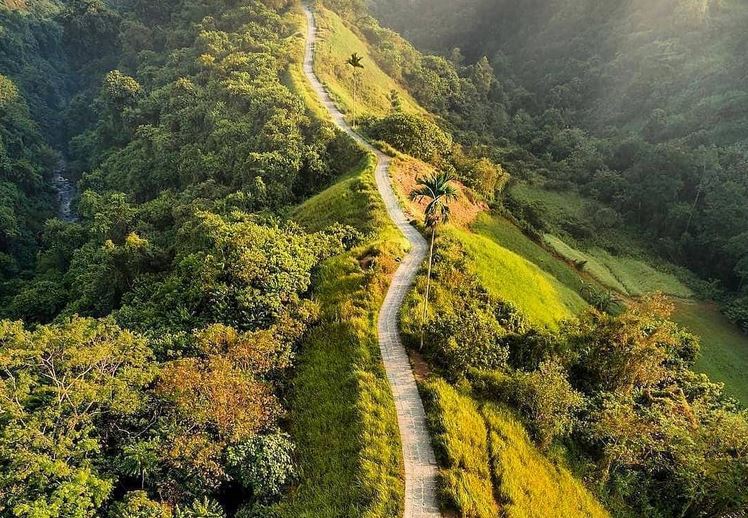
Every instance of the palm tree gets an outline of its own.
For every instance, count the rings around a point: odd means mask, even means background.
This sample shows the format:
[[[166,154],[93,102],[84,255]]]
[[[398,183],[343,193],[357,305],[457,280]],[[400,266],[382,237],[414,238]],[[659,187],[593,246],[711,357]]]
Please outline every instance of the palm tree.
[[[421,322],[421,341],[420,348],[423,349],[424,327],[430,292],[430,283],[433,259],[434,244],[437,226],[448,221],[450,214],[449,203],[457,199],[458,193],[452,182],[453,177],[450,173],[438,172],[428,177],[418,177],[417,186],[410,194],[411,200],[418,202],[425,200],[429,201],[425,209],[425,225],[431,232],[431,238],[426,291]]]
[[[356,123],[356,98],[357,78],[357,74],[359,70],[364,68],[363,62],[363,58],[354,52],[348,59],[346,62],[346,64],[353,68],[353,119],[352,124],[355,129]]]

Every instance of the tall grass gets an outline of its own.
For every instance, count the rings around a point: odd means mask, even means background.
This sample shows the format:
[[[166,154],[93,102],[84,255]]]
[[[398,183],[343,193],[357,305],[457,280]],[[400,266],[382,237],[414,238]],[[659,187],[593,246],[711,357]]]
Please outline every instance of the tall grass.
[[[364,69],[359,72],[356,88],[356,108],[358,116],[367,114],[380,116],[389,113],[391,106],[388,96],[392,90],[397,91],[404,111],[414,113],[426,113],[403,87],[396,82],[379,67],[369,51],[368,45],[349,29],[337,14],[318,5],[315,10],[320,36],[316,47],[315,70],[318,76],[342,110],[347,113],[351,112],[353,107],[353,93],[354,81],[352,71],[345,61],[355,52],[364,58],[363,63]]]
[[[553,329],[557,329],[561,321],[573,318],[585,308],[586,304],[579,294],[573,291],[554,277],[523,257],[507,249],[488,237],[452,227],[449,232],[462,242],[472,266],[482,285],[494,296],[514,303],[533,324]]]
[[[436,379],[423,384],[422,388],[426,405],[429,425],[440,466],[440,496],[444,507],[458,512],[460,516],[475,518],[492,518],[498,516],[498,507],[493,496],[486,426],[476,404],[469,396],[461,394],[453,387],[441,379]]]
[[[579,481],[565,468],[552,463],[541,454],[530,440],[524,427],[507,409],[492,403],[485,403],[481,409],[489,430],[489,436],[491,463],[494,479],[498,482],[498,493],[504,515],[508,518],[574,518],[579,517],[600,518],[609,517],[608,513],[583,484]]]

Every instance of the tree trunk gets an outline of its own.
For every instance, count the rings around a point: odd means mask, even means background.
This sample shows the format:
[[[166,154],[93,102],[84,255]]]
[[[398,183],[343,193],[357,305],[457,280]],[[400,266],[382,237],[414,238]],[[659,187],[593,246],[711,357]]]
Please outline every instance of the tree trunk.
[[[352,120],[352,126],[355,131],[356,125],[356,103],[357,75],[354,69],[353,80],[353,86],[352,91],[353,95]]]
[[[421,341],[419,350],[423,350],[424,340],[424,332],[426,316],[427,312],[430,293],[430,284],[432,268],[433,255],[436,227],[433,227],[432,232],[429,256],[429,261],[427,279],[427,284],[423,308],[421,327]]]

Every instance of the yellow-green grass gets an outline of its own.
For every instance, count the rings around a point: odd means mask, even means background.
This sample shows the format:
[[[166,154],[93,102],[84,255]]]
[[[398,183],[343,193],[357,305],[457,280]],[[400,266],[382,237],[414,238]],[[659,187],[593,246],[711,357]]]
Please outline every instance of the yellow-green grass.
[[[528,237],[515,225],[504,217],[483,212],[472,225],[472,231],[491,239],[502,246],[523,257],[548,273],[577,293],[581,293],[583,282],[578,271],[542,246]]]
[[[661,271],[642,260],[633,257],[615,256],[606,251],[599,248],[593,248],[585,252],[581,251],[570,246],[557,237],[547,234],[543,237],[547,245],[563,258],[573,262],[584,262],[582,269],[601,284],[622,294],[634,296],[641,296],[657,292],[681,298],[689,298],[693,296],[692,291],[686,286],[673,274]]]
[[[467,395],[463,395],[443,380],[435,379],[421,385],[427,410],[428,422],[439,463],[440,500],[444,509],[457,511],[459,515],[477,518],[492,518],[498,516],[498,507],[493,496],[486,425],[475,402]]]
[[[713,304],[679,301],[676,305],[676,309],[672,319],[700,337],[702,346],[701,353],[694,370],[707,374],[711,379],[725,384],[725,392],[739,400],[744,406],[748,407],[748,337],[722,315]]]
[[[389,237],[400,236],[395,230],[381,204],[381,198],[379,198],[374,177],[371,172],[375,165],[375,157],[368,153],[355,170],[340,178],[335,184],[304,202],[292,211],[291,218],[310,231],[319,231],[337,223],[351,226],[365,233],[389,231]]]
[[[589,219],[588,213],[589,201],[575,192],[550,190],[523,182],[516,182],[511,185],[510,192],[512,197],[525,203],[535,203],[542,204],[544,219],[554,223],[570,219],[575,219],[583,221]]]
[[[551,329],[557,329],[561,321],[573,318],[585,309],[587,305],[580,295],[562,283],[553,276],[520,255],[502,246],[491,238],[458,228],[451,228],[447,231],[460,241],[465,250],[472,268],[482,284],[492,295],[515,304],[531,323]]]
[[[367,44],[348,28],[338,15],[318,4],[315,10],[319,34],[315,54],[315,72],[343,112],[351,114],[354,107],[353,99],[354,83],[356,92],[355,108],[358,117],[365,114],[380,116],[390,113],[391,105],[388,96],[393,90],[397,92],[401,101],[403,110],[414,113],[426,113],[405,89],[384,72],[374,60]],[[346,61],[354,52],[362,56],[364,68],[358,70],[355,84],[353,70]]]
[[[609,517],[608,513],[595,497],[568,469],[550,462],[536,447],[530,440],[524,427],[507,409],[492,403],[485,403],[481,409],[487,425],[489,441],[492,472],[497,485],[497,492],[502,508],[502,516],[509,518],[572,518],[581,517],[598,518]]]
[[[580,264],[580,270],[585,272],[605,287],[616,291],[622,294],[630,294],[625,286],[617,279],[606,265],[599,262],[596,258],[589,254],[580,251],[570,246],[560,239],[550,234],[544,234],[544,243],[557,254],[564,259],[573,263]]]
[[[404,487],[401,449],[394,403],[380,356],[375,325],[376,317],[392,272],[396,266],[395,257],[402,254],[402,239],[387,218],[374,184],[373,171],[374,161],[369,157],[352,173],[330,188],[309,200],[293,212],[293,218],[309,229],[319,229],[341,221],[368,232],[368,240],[352,252],[327,260],[315,276],[313,295],[322,309],[321,322],[302,343],[290,401],[290,427],[299,451],[301,482],[276,508],[280,516],[289,518],[348,517],[390,518],[402,514]],[[363,270],[360,260],[364,256],[377,257],[372,269]]]

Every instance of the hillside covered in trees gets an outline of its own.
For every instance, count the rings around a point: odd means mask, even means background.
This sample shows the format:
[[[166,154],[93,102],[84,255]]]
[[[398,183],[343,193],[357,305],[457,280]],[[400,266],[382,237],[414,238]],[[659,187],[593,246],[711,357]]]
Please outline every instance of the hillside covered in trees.
[[[689,0],[604,2],[555,0],[518,3],[474,0],[390,2],[381,0],[374,3],[377,14],[387,23],[422,46],[446,56],[458,68],[478,62],[495,77],[481,110],[482,117],[466,117],[460,104],[445,105],[441,112],[472,138],[492,141],[504,149],[505,163],[517,177],[534,179],[538,175],[551,189],[574,189],[611,207],[622,218],[647,235],[660,255],[694,270],[705,279],[719,281],[727,314],[746,329],[746,284],[747,186],[748,98],[746,65],[748,10],[743,2],[727,0]]]
[[[343,132],[305,78],[306,19],[297,0],[0,0],[0,517],[55,518],[334,518],[403,516],[406,491],[402,431],[377,334],[377,318],[395,272],[408,260],[407,242],[390,220],[375,178],[378,156]],[[748,417],[741,374],[722,385],[700,372],[699,357],[716,351],[672,319],[677,306],[711,296],[732,320],[748,327],[748,202],[745,34],[747,8],[736,2],[443,1],[325,0],[312,5],[319,31],[312,68],[350,127],[392,157],[388,175],[412,226],[432,240],[431,254],[398,312],[438,465],[438,504],[445,517],[719,516],[748,507]],[[71,218],[60,218],[52,174],[62,166],[75,189]],[[445,194],[439,214],[428,213],[435,178]]]

